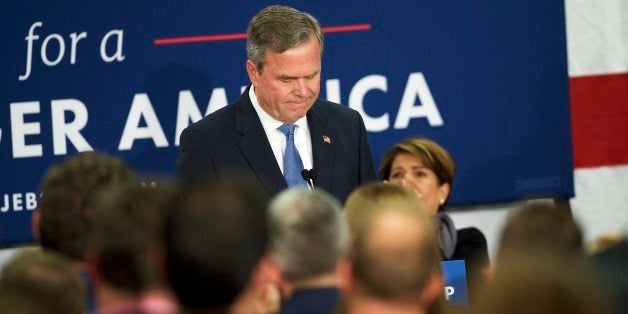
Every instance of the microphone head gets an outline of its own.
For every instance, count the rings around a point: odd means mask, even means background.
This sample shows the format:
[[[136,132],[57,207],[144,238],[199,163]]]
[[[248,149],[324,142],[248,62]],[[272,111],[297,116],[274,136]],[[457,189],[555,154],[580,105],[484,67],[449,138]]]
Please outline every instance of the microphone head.
[[[311,179],[315,179],[317,178],[317,174],[315,170],[316,169],[310,169],[309,172],[309,176]]]
[[[311,172],[306,169],[304,169],[301,171],[301,175],[303,179],[307,181],[311,178],[310,173]]]

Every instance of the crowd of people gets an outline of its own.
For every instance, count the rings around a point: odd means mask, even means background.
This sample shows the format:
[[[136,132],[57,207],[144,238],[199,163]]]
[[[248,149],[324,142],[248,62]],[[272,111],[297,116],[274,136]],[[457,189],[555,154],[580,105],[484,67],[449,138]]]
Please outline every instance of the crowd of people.
[[[546,204],[533,203],[520,209],[506,222],[496,259],[489,263],[486,238],[478,228],[457,228],[445,209],[453,190],[456,167],[453,157],[441,145],[427,138],[412,137],[390,148],[383,156],[377,182],[363,121],[356,111],[318,98],[324,33],[313,16],[284,6],[269,6],[258,13],[249,23],[246,69],[252,83],[238,101],[194,123],[181,134],[180,154],[176,163],[177,185],[166,182],[145,185],[122,160],[95,152],[81,153],[49,168],[41,183],[41,199],[33,215],[33,231],[39,245],[19,253],[0,273],[0,313],[450,313],[621,313],[627,308],[628,256],[625,235],[602,240],[585,254],[582,233],[571,215]],[[469,306],[446,302],[442,261],[463,260],[468,272]]]
[[[625,308],[626,276],[626,238],[607,239],[593,252],[585,253],[581,231],[571,216],[545,203],[532,203],[524,206],[510,217],[503,231],[495,261],[488,263],[485,240],[470,249],[459,249],[465,241],[460,237],[451,244],[445,237],[459,232],[442,212],[449,194],[437,192],[445,184],[451,187],[453,175],[441,180],[439,159],[408,153],[403,158],[417,157],[408,165],[400,166],[398,158],[384,159],[382,170],[387,181],[367,183],[354,190],[344,205],[324,190],[299,187],[285,190],[271,198],[255,181],[245,179],[217,179],[180,188],[165,182],[146,187],[120,159],[93,152],[79,154],[51,167],[42,182],[42,200],[33,215],[33,227],[40,246],[23,250],[5,266],[0,276],[0,307],[3,313],[466,313],[619,313]],[[470,306],[451,305],[445,299],[441,260],[465,259],[469,274]],[[403,143],[420,143],[428,156],[434,152],[448,156],[441,146],[424,138],[412,138]],[[421,180],[432,182],[434,190],[422,186]],[[432,192],[441,199],[429,200]],[[456,252],[471,252],[457,258]],[[453,254],[445,248],[454,245]]]

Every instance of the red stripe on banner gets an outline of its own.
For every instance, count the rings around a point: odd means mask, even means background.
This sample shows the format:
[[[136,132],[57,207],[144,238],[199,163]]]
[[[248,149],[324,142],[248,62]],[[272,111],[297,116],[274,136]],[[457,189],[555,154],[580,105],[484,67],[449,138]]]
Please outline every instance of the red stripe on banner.
[[[179,37],[167,38],[155,39],[153,43],[156,45],[183,44],[188,43],[207,42],[220,41],[236,40],[245,39],[248,37],[246,33],[236,33],[234,34],[225,34],[213,35],[195,36]]]
[[[154,40],[154,45],[163,45],[180,44],[204,42],[224,41],[245,39],[248,37],[246,33],[235,33],[231,34],[223,34],[211,35],[191,36],[178,37],[164,38],[159,38]],[[356,24],[354,25],[330,26],[321,28],[324,33],[352,32],[357,31],[366,31],[371,29],[371,24]]]
[[[573,139],[574,159],[574,166],[578,168],[628,164],[628,72],[623,74],[603,75],[570,78],[570,89]]]
[[[322,29],[324,33],[346,32],[359,31],[366,31],[371,29],[371,25],[369,24],[356,24],[356,25],[334,26],[323,27]]]

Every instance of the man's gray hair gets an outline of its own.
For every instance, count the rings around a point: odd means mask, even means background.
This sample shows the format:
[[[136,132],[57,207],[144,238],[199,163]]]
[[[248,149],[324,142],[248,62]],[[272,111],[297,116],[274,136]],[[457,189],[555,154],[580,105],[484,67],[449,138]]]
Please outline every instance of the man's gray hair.
[[[281,193],[271,202],[269,218],[271,241],[270,251],[281,269],[284,279],[291,283],[295,283],[333,272],[338,261],[348,253],[348,230],[340,203],[328,193],[316,189],[311,191],[304,188],[289,189]]]
[[[273,5],[265,8],[252,18],[247,31],[248,35],[247,44],[247,55],[248,59],[254,62],[259,72],[261,72],[265,61],[266,52],[270,50],[275,53],[282,53],[288,50],[299,46],[308,42],[313,34],[320,44],[321,54],[323,49],[323,34],[318,21],[311,15],[286,6]]]

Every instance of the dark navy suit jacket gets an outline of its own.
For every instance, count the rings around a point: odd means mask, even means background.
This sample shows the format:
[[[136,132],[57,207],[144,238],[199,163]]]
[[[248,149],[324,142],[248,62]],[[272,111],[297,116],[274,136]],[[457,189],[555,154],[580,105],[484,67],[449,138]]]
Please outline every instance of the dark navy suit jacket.
[[[341,301],[341,295],[339,289],[332,287],[325,287],[323,288],[303,289],[295,291],[289,300],[288,300],[282,304],[280,314],[332,314],[338,312],[337,310],[338,306]]]
[[[259,118],[249,98],[249,87],[236,102],[213,113],[186,128],[181,134],[180,141],[179,156],[176,163],[176,173],[179,183],[186,184],[195,181],[231,176],[235,173],[257,179],[272,196],[287,186]],[[313,166],[317,173],[316,186],[325,190],[343,202],[356,187],[366,182],[376,180],[373,164],[364,123],[357,111],[318,98],[307,114],[311,138],[313,158]]]

